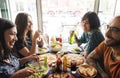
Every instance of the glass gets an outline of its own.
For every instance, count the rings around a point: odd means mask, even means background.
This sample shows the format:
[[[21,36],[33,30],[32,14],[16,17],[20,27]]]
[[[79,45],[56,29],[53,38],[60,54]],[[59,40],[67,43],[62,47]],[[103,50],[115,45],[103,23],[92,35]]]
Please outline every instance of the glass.
[[[47,67],[47,57],[44,57],[44,67]]]
[[[118,28],[114,26],[115,27],[109,27],[111,26],[107,25],[107,29],[108,29],[112,32],[119,32],[120,30],[120,28]]]
[[[71,71],[76,71],[77,67],[76,68],[77,62],[74,60],[72,60],[71,63]]]

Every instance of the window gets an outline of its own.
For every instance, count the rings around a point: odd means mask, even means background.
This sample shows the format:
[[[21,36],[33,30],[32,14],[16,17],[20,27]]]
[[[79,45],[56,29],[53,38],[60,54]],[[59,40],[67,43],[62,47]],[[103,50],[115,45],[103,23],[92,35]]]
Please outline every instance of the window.
[[[36,30],[38,26],[37,25],[37,19],[36,6],[36,0],[9,0],[10,2],[11,14],[13,23],[15,21],[16,15],[20,12],[25,12],[31,15],[33,20],[34,31],[35,30]]]
[[[120,9],[119,11],[120,5],[119,6],[120,0],[111,0],[113,1],[107,0],[100,0],[99,9],[98,15],[100,19],[101,25],[102,25],[101,29],[103,33],[104,34],[106,30],[105,31],[106,25],[107,24],[108,24],[113,17],[120,14]]]
[[[59,36],[61,34],[63,38],[63,41],[66,41],[68,39],[69,33],[71,30],[75,30],[77,29],[81,32],[83,31],[80,28],[80,22],[83,15],[88,11],[92,11],[94,10],[94,6],[95,0],[41,0],[42,9],[42,13],[43,21],[42,19],[43,25],[43,32],[48,34],[50,36]]]

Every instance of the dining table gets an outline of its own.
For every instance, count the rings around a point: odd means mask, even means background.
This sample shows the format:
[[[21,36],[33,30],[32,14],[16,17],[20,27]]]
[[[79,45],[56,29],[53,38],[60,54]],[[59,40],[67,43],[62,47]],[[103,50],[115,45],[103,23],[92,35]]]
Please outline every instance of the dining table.
[[[85,51],[84,50],[82,47],[77,46],[77,44],[72,44],[72,45],[68,43],[64,43],[63,45],[62,43],[62,48],[58,51],[52,51],[50,47],[47,47],[47,51],[46,49],[45,52],[40,52],[40,50],[38,50],[37,54],[40,58],[41,59],[37,65],[38,65],[40,69],[46,69],[44,70],[44,74],[42,74],[42,77],[40,73],[39,75],[41,76],[35,77],[30,77],[28,78],[55,78],[51,76],[51,77],[49,76],[52,75],[55,73],[56,74],[56,72],[53,71],[53,69],[52,64],[56,62],[57,60],[58,54],[62,54],[60,58],[62,61],[63,63],[63,59],[62,57],[66,55],[71,55],[68,59],[67,61],[70,59],[72,59],[72,55],[79,55],[78,56],[78,57],[77,61],[78,60],[80,59],[78,58],[82,58],[83,60],[83,62],[75,66],[77,67],[76,70],[72,71],[70,67],[71,66],[67,66],[67,71],[63,71],[63,69],[61,72],[57,72],[58,75],[60,73],[65,73],[70,74],[70,76],[65,78],[69,78],[86,78],[85,77],[83,77],[81,76],[77,68],[82,64],[86,62],[84,61],[87,59],[83,58],[85,57],[80,54]],[[97,74],[96,76],[92,77],[90,77],[91,78],[99,78],[101,77]],[[74,47],[75,49],[75,47],[79,47],[79,50],[75,51]],[[73,60],[76,58],[77,58],[77,57],[74,57],[73,56]],[[54,77],[57,78],[64,78],[62,77]],[[70,61],[69,64],[71,64],[70,62],[72,61]],[[88,78],[90,78],[88,77],[86,77],[87,78]],[[32,62],[31,64],[33,64]],[[45,68],[42,68],[43,67]]]

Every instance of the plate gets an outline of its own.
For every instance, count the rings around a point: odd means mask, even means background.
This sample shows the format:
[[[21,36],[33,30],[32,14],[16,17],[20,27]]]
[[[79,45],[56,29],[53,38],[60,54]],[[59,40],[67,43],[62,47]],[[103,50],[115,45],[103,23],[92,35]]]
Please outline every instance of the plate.
[[[49,75],[48,78],[76,78],[74,76],[69,73],[61,72],[63,73],[54,73]]]
[[[47,65],[53,64],[52,63],[55,59],[55,62],[57,58],[55,54],[51,53],[47,53],[45,54],[39,55],[40,61],[43,60],[44,60],[45,56],[47,59]]]
[[[39,65],[39,63],[35,62],[31,63],[30,63],[26,65],[26,67],[31,68],[35,70],[35,73],[32,75],[27,78],[43,78],[46,74],[48,71],[48,67],[46,67],[43,65]]]
[[[93,78],[97,75],[97,71],[94,67],[87,64],[82,64],[84,65],[80,65],[78,68],[78,71],[81,76],[87,78]]]
[[[49,51],[48,48],[38,48],[38,53],[44,53]]]

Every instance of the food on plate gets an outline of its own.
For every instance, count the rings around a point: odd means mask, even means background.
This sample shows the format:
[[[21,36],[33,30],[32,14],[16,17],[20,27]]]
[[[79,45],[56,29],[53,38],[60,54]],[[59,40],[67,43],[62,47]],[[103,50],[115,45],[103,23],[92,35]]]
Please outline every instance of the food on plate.
[[[28,64],[25,66],[33,69],[36,71],[36,72],[32,75],[27,78],[41,78],[46,74],[48,69],[47,68],[43,66],[39,66],[37,62],[36,62],[32,64]]]
[[[80,65],[78,68],[78,70],[81,76],[86,77],[92,77],[96,76],[97,72],[97,71],[94,67],[87,65]]]
[[[62,60],[65,56],[67,59],[67,63],[70,67],[71,63],[72,62],[70,61],[75,60],[77,64],[75,65],[79,65],[84,63],[84,57],[82,55],[78,54],[65,54],[62,58]]]
[[[47,77],[50,78],[74,78],[71,74],[67,73],[54,73],[52,74],[51,74]]]
[[[54,51],[60,51],[62,47],[62,44],[60,43],[52,43],[51,46],[51,50]]]
[[[44,60],[44,58],[47,58],[47,65],[51,64],[53,61],[57,59],[56,55],[51,53],[46,53],[48,54],[43,54],[39,56],[40,60]]]
[[[47,52],[49,50],[46,48],[40,48],[38,49],[40,53]]]
[[[73,50],[77,51],[81,51],[81,48],[79,47],[74,47]]]

